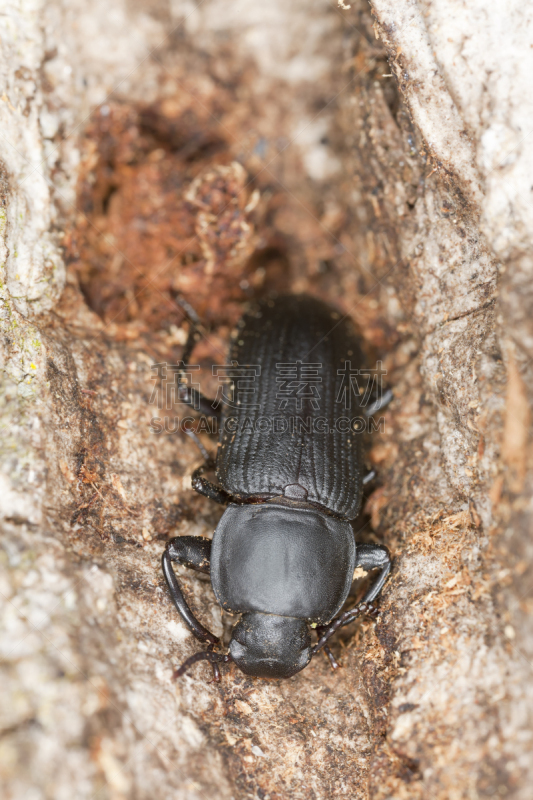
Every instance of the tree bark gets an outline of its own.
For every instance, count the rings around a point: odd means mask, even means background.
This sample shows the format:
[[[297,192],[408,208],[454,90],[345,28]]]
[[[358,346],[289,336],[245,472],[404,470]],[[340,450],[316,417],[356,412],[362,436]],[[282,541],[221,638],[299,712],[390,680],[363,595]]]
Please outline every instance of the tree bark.
[[[531,61],[526,6],[514,4],[503,18],[498,4],[374,0],[337,9],[325,2],[270,3],[129,1],[54,3],[10,3],[0,21],[2,40],[1,154],[3,198],[0,279],[3,376],[0,397],[1,640],[0,783],[3,798],[128,800],[132,798],[383,798],[529,798],[531,791],[531,488],[531,231],[533,227]],[[172,670],[199,647],[173,611],[159,566],[167,537],[179,534],[211,535],[222,512],[190,489],[190,473],[202,460],[190,439],[179,433],[154,435],[154,364],[180,360],[188,326],[169,300],[178,288],[207,320],[210,335],[197,347],[202,379],[212,393],[217,387],[205,366],[224,361],[229,332],[248,300],[272,290],[312,292],[339,306],[360,328],[367,354],[383,363],[395,398],[367,451],[379,477],[356,527],[359,539],[385,543],[394,553],[394,572],[382,595],[380,619],[352,625],[333,646],[343,668],[332,674],[325,657],[288,681],[252,681],[230,667],[220,685],[208,684],[205,665],[174,683]],[[234,622],[222,614],[206,578],[178,568],[188,599],[203,622],[226,637]]]

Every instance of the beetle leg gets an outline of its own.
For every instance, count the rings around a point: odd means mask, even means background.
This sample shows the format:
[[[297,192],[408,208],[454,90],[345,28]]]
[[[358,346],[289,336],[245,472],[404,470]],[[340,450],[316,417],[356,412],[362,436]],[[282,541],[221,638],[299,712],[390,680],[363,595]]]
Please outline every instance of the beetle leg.
[[[363,486],[365,486],[371,482],[373,481],[376,476],[376,471],[372,469],[370,469],[363,478],[362,481]]]
[[[393,393],[391,389],[387,389],[382,393],[381,397],[377,398],[374,402],[364,409],[364,415],[368,418],[374,414],[382,410],[392,401],[393,397]]]
[[[364,544],[358,544],[356,554],[356,567],[361,567],[365,570],[380,568],[380,573],[358,605],[340,615],[326,626],[321,626],[319,631],[317,627],[319,640],[312,649],[312,655],[316,655],[319,650],[325,647],[326,643],[338,629],[353,622],[357,616],[364,613],[375,617],[379,611],[373,606],[371,601],[379,594],[391,569],[391,561],[388,549],[382,545]]]
[[[221,416],[221,405],[215,406],[216,401],[207,398],[194,388],[186,384],[185,380],[186,367],[190,360],[193,350],[201,335],[199,331],[201,324],[200,319],[191,305],[175,291],[172,296],[176,303],[185,313],[189,321],[189,329],[188,336],[181,359],[178,365],[178,380],[179,384],[178,395],[180,400],[205,416],[219,420]]]
[[[206,462],[212,462],[213,460],[207,450],[204,446],[197,434],[192,429],[187,429],[186,433],[189,437],[195,444],[204,458]]]
[[[333,654],[330,649],[326,644],[324,647],[324,651],[330,662],[331,666],[334,671],[340,668],[340,665],[336,660]]]
[[[360,567],[366,571],[378,568],[380,569],[380,573],[363,598],[362,603],[371,603],[377,596],[381,590],[391,570],[391,560],[389,552],[387,548],[381,545],[367,544],[358,544],[356,550],[356,568]]]
[[[217,644],[220,640],[207,629],[196,619],[188,605],[175,575],[172,565],[172,560],[179,560],[173,557],[176,539],[174,539],[168,544],[162,557],[162,565],[163,573],[169,589],[174,606],[191,631],[200,641],[212,644]],[[190,539],[194,537],[181,537]]]
[[[204,537],[196,536],[179,536],[171,539],[167,544],[166,551],[171,561],[176,562],[194,570],[208,574],[210,571],[211,540]]]
[[[329,647],[326,644],[323,648],[324,652],[328,659],[333,670],[340,668],[340,664],[336,660],[334,656]],[[328,626],[317,626],[316,630],[319,641],[323,635],[326,631]]]
[[[178,365],[179,385],[179,400],[199,412],[204,416],[213,418],[219,421],[221,416],[221,406],[215,407],[213,404],[217,401],[207,398],[194,388],[187,385],[184,381],[184,368],[187,362],[183,361]]]
[[[206,462],[195,470],[192,475],[191,481],[193,489],[199,493],[220,504],[224,505],[228,503],[233,499],[231,495],[222,488],[203,477],[203,472],[214,469],[215,463],[211,460]]]
[[[211,681],[208,681],[208,685],[210,683],[217,683],[221,681],[221,674],[220,669],[217,662],[215,661],[210,661],[213,673],[213,677]]]
[[[213,646],[209,645],[207,651],[198,652],[187,659],[173,674],[173,680],[186,673],[193,665],[203,660],[207,661],[211,664],[213,671],[213,680],[207,683],[219,682],[221,677],[220,670],[218,666],[219,663],[229,663],[232,659],[229,653],[225,655],[213,652]]]
[[[312,656],[316,655],[326,644],[326,643],[338,629],[353,622],[359,615],[365,613],[375,617],[379,611],[371,604],[361,602],[358,605],[342,614],[327,625],[322,627],[322,632],[318,641],[311,650]]]

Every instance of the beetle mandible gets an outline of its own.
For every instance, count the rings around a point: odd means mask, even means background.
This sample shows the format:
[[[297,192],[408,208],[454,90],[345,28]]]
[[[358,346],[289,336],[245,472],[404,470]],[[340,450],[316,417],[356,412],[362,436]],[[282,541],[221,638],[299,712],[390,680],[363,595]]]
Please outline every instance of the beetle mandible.
[[[201,659],[211,663],[215,680],[220,680],[219,664],[233,661],[246,675],[264,678],[287,678],[304,669],[315,654],[323,647],[335,669],[338,665],[326,643],[334,632],[363,613],[378,614],[372,603],[384,585],[391,568],[390,552],[382,545],[356,544],[350,522],[359,514],[365,480],[361,432],[338,422],[344,408],[347,370],[363,369],[363,355],[351,321],[324,303],[308,295],[289,295],[265,300],[243,316],[232,337],[228,360],[234,365],[254,370],[255,381],[239,394],[237,402],[218,405],[185,383],[184,370],[198,338],[199,319],[185,301],[179,302],[189,316],[190,328],[180,368],[180,398],[220,423],[220,437],[216,461],[209,458],[192,474],[192,487],[198,492],[227,507],[211,539],[184,535],[170,540],[162,557],[162,569],[175,607],[194,635],[208,648],[193,655],[173,674],[176,678]],[[220,640],[196,619],[182,594],[171,561],[210,574],[213,591],[222,609],[242,616],[233,629],[227,654],[214,651]],[[355,568],[380,571],[358,606],[338,615],[347,600]],[[369,418],[392,398],[389,390],[362,409],[360,397],[356,397],[357,411]],[[214,469],[218,485],[208,480],[204,473]],[[313,647],[309,627],[316,629],[318,640]]]

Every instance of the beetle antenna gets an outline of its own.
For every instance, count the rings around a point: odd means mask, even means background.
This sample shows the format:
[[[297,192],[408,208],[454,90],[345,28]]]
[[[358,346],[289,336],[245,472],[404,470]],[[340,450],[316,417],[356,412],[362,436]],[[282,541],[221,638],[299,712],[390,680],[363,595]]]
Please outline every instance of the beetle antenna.
[[[171,289],[170,293],[174,302],[182,311],[195,328],[201,328],[202,326],[201,320],[195,310],[178,291]]]
[[[215,465],[214,459],[211,456],[199,438],[195,431],[189,429],[185,429],[185,433],[189,436],[198,448],[200,452],[204,458],[206,463],[208,463],[214,467]]]
[[[175,670],[172,677],[174,680],[186,673],[193,665],[200,661],[204,660],[209,662],[213,669],[213,682],[219,682],[221,678],[220,670],[218,664],[221,663],[227,663],[232,660],[229,653],[225,654],[215,653],[211,650],[197,652],[190,657],[176,670]]]
[[[326,644],[333,634],[340,628],[350,623],[354,620],[361,614],[365,613],[374,617],[378,615],[379,611],[372,603],[368,603],[362,602],[350,610],[343,613],[329,624],[324,630],[318,641],[311,650],[312,657],[316,655]]]

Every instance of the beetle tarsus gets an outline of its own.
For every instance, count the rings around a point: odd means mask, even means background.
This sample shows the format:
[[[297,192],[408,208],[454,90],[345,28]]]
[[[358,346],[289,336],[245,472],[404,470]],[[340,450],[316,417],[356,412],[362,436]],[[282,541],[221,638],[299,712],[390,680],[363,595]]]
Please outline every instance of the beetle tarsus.
[[[326,644],[324,647],[324,652],[328,659],[330,663],[332,670],[335,671],[342,666],[338,663],[330,649]]]
[[[210,645],[207,650],[196,653],[191,656],[173,673],[172,678],[174,680],[183,675],[195,664],[201,661],[208,661],[211,665],[213,672],[213,679],[207,683],[220,682],[221,678],[221,674],[219,666],[220,663],[227,663],[232,660],[230,654],[222,654],[213,652],[213,645]]]
[[[362,614],[366,614],[375,618],[379,614],[379,610],[373,604],[363,601],[353,608],[343,613],[328,625],[321,628],[321,634],[319,639],[312,649],[312,656],[316,655],[325,646],[327,642],[339,628],[343,627],[349,624]]]
[[[212,661],[210,661],[213,672],[213,677],[211,681],[208,681],[208,684],[215,683],[219,683],[221,680],[221,674],[220,669],[217,663]]]
[[[328,645],[324,645],[323,649],[324,653],[327,657],[330,663],[331,667],[334,671],[340,668],[341,666],[336,660],[333,654]],[[318,625],[316,629],[315,628],[319,641],[329,626],[322,626]]]

